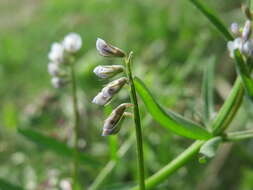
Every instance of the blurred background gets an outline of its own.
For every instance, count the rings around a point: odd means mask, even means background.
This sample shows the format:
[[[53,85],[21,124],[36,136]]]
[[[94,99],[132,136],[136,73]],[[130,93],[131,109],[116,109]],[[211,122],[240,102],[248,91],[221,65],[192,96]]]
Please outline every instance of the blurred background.
[[[96,37],[100,37],[128,52],[134,50],[134,73],[144,81],[158,101],[166,109],[171,109],[199,123],[203,122],[202,80],[204,70],[209,63],[215,64],[215,107],[217,111],[227,96],[236,76],[232,60],[229,58],[224,39],[200,12],[187,1],[179,0],[130,0],[126,1],[106,0],[0,0],[0,164],[0,190],[52,190],[63,189],[71,178],[72,150],[72,106],[69,87],[57,91],[50,85],[50,77],[47,71],[48,55],[52,42],[62,40],[64,36],[70,32],[78,32],[83,37],[83,46],[76,67],[78,75],[78,94],[82,123],[79,133],[79,148],[83,155],[80,170],[80,182],[84,190],[90,185],[104,166],[115,157],[115,153],[124,143],[129,146],[123,157],[119,157],[114,168],[98,189],[108,190],[126,188],[134,184],[137,178],[136,161],[136,148],[130,138],[134,130],[131,120],[124,121],[121,132],[116,136],[109,138],[101,136],[103,122],[109,110],[119,104],[128,100],[127,90],[122,91],[112,103],[104,109],[91,103],[92,99],[107,81],[98,79],[92,71],[98,64],[121,64],[120,59],[102,59],[95,50]],[[253,139],[233,144],[224,144],[219,150],[216,157],[205,164],[199,164],[197,157],[166,180],[155,189],[160,190],[171,189],[226,190],[253,190]],[[154,122],[140,100],[143,128],[146,169],[146,176],[152,175],[185,149],[192,141],[176,135]],[[216,11],[228,28],[233,21],[243,24],[245,19],[241,11],[241,4],[246,2],[239,0],[215,0],[204,2]],[[252,128],[253,105],[246,98],[243,105],[229,130]]]

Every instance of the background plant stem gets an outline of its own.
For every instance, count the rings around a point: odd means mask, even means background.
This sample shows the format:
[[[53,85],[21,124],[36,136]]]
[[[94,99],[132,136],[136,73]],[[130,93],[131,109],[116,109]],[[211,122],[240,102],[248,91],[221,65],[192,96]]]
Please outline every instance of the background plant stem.
[[[131,68],[132,58],[132,53],[131,51],[128,57],[125,62],[126,64],[127,75],[128,77],[131,90],[130,94],[131,100],[134,105],[134,118],[136,135],[138,160],[139,178],[139,189],[141,190],[145,190],[145,186],[144,167],[144,162],[143,149],[142,136],[142,132],[140,118],[138,104],[136,92],[133,80]]]
[[[74,159],[73,176],[73,188],[74,190],[78,189],[78,169],[79,165],[78,150],[78,135],[80,119],[80,115],[78,110],[77,95],[76,80],[74,68],[73,62],[70,67],[71,69],[71,74],[72,92],[72,97],[74,116],[74,146],[75,150],[74,155]]]

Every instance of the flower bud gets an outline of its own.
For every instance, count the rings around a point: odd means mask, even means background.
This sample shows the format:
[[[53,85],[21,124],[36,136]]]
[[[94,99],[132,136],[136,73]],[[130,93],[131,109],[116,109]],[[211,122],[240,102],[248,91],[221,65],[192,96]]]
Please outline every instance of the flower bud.
[[[102,39],[98,38],[97,37],[96,46],[96,47],[100,55],[107,57],[125,57],[125,53],[120,49],[109,44]]]
[[[102,66],[100,65],[96,67],[93,71],[98,77],[103,78],[103,79],[112,77],[121,72],[125,69],[124,68],[122,65],[118,65]]]
[[[54,88],[59,88],[63,87],[66,83],[67,82],[63,79],[58,77],[53,77],[51,80],[51,82]]]
[[[69,34],[64,38],[63,42],[63,46],[66,51],[70,53],[76,53],[79,49],[80,51],[80,49],[82,45],[82,40],[80,35],[76,33],[71,33]]]
[[[230,29],[231,30],[233,34],[238,35],[240,34],[240,28],[238,24],[239,23],[235,23],[235,22],[231,24]]]
[[[250,37],[251,33],[251,27],[252,25],[250,20],[247,20],[245,23],[244,28],[243,26],[242,37],[243,41],[247,41]]]
[[[118,125],[123,117],[124,117],[124,113],[127,107],[134,106],[131,104],[127,103],[123,103],[113,110],[109,117],[105,120],[103,128],[102,136],[106,136],[118,133],[120,129],[120,125]]]
[[[247,56],[253,56],[253,40],[247,40],[243,45],[242,49],[242,53],[246,55]]]
[[[227,44],[227,47],[229,51],[231,59],[232,58],[234,57],[234,50],[239,49],[241,52],[242,46],[243,43],[241,38],[237,38],[233,41],[229,41]]]
[[[102,92],[100,92],[97,94],[98,95],[94,97],[92,101],[92,103],[103,106],[104,105],[108,103],[112,98],[112,96],[104,96]]]
[[[50,75],[55,76],[59,75],[60,74],[60,70],[59,65],[53,62],[50,62],[48,65],[48,71]]]
[[[101,92],[103,93],[103,96],[112,96],[118,92],[119,92],[121,88],[125,85],[128,80],[126,77],[122,77],[122,78],[115,80],[111,82],[104,87]]]
[[[57,43],[53,43],[51,47],[51,49],[48,55],[49,60],[55,63],[62,63],[64,60],[64,49],[62,45],[63,44]]]

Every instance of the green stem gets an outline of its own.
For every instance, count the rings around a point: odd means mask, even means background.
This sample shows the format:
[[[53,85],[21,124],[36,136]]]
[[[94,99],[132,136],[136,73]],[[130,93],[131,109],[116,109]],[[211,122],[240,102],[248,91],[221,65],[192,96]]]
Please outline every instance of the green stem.
[[[215,134],[219,134],[223,133],[223,132],[232,121],[240,106],[244,95],[244,90],[242,84],[241,79],[238,77],[228,97],[217,115],[211,127],[212,129],[213,127],[213,133]],[[203,144],[206,141],[195,141],[193,144],[171,162],[145,181],[147,189],[152,189],[152,188],[160,183],[167,178],[167,177],[178,169],[182,167],[197,154],[200,148]],[[131,189],[134,190],[140,190],[137,186]]]
[[[226,138],[226,140],[231,141],[237,141],[246,139],[251,138],[253,138],[253,130],[247,130],[243,131],[233,132],[227,133]]]
[[[75,150],[74,155],[74,159],[73,176],[73,184],[74,190],[78,189],[78,169],[79,165],[78,150],[78,135],[80,119],[80,115],[78,110],[77,95],[76,79],[75,75],[74,66],[72,63],[70,67],[71,69],[71,74],[72,92],[72,97],[74,116],[74,146]]]
[[[131,51],[129,55],[129,56],[125,61],[127,69],[126,70],[129,81],[130,86],[131,90],[130,97],[131,95],[131,100],[134,106],[134,118],[136,135],[138,160],[139,178],[139,189],[141,190],[145,190],[145,186],[144,167],[144,160],[143,151],[142,132],[140,118],[138,104],[136,92],[133,80],[131,68],[132,61],[132,57],[133,53]]]
[[[164,167],[159,171],[152,176],[146,180],[146,186],[147,190],[150,189],[154,188],[157,185],[162,181],[164,180],[170,175],[178,169],[182,167],[184,165],[195,156],[198,152],[200,148],[204,143],[206,141],[195,141],[192,145],[183,152],[176,158]],[[130,190],[139,190],[139,188],[137,187],[135,187]]]
[[[213,132],[214,135],[218,135],[222,133],[229,125],[232,121],[237,111],[241,105],[244,94],[244,90],[242,82],[240,77],[237,77],[235,84],[229,96],[223,105],[214,121],[213,122],[211,126],[212,126]]]

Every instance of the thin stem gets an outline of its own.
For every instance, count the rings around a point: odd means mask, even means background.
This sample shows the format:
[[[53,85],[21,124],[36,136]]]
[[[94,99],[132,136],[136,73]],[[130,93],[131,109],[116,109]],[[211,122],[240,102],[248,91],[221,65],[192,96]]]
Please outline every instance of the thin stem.
[[[233,132],[227,133],[226,138],[226,140],[231,141],[237,141],[246,139],[251,138],[253,138],[253,130],[247,130],[243,131]]]
[[[72,92],[72,97],[74,116],[74,149],[75,147],[74,155],[74,159],[73,176],[73,184],[74,190],[78,188],[78,169],[79,165],[78,150],[78,135],[80,119],[80,115],[78,109],[77,96],[76,79],[75,75],[74,66],[72,63],[70,67],[71,69],[71,74]]]
[[[129,81],[130,86],[131,90],[130,97],[131,95],[131,100],[134,106],[134,118],[136,135],[138,160],[139,178],[139,189],[141,190],[145,190],[145,186],[144,167],[143,145],[142,138],[142,132],[138,104],[136,92],[133,80],[131,68],[132,58],[133,53],[131,51],[129,55],[129,56],[125,61],[127,69],[126,70]]]

